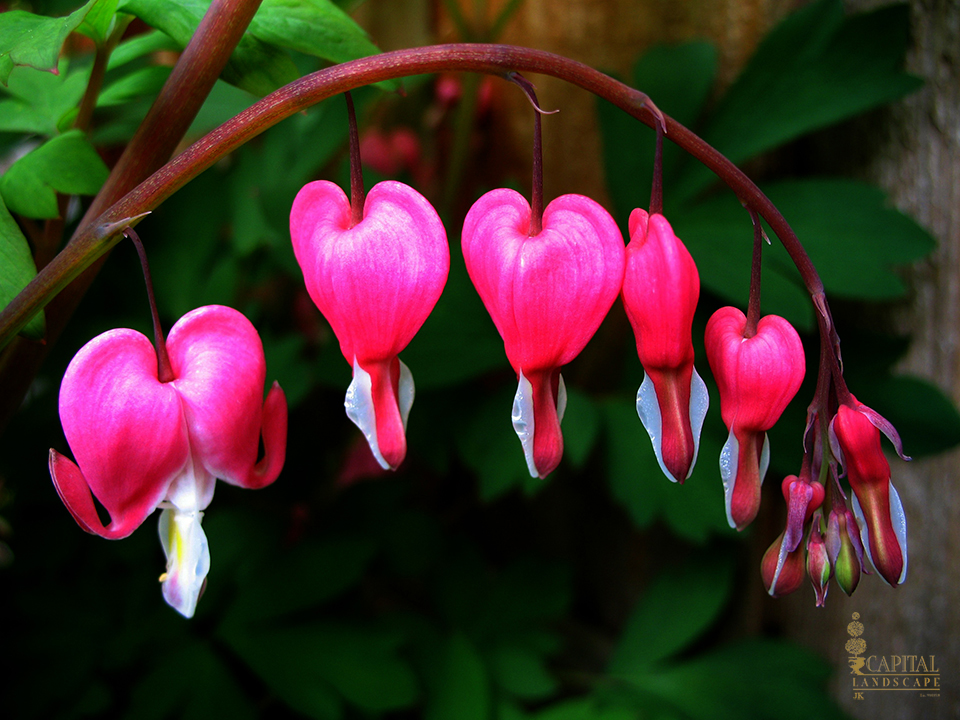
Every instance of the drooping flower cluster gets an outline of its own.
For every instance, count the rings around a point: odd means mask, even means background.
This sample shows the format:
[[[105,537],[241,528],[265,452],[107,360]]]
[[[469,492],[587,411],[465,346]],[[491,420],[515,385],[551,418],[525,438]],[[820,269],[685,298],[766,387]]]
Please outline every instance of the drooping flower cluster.
[[[660,210],[662,197],[630,214],[628,246],[609,212],[584,195],[563,195],[542,208],[538,119],[532,204],[514,190],[498,189],[482,195],[465,216],[460,242],[468,274],[503,340],[506,356],[518,379],[511,418],[531,477],[544,478],[561,464],[566,393],[560,369],[583,351],[619,295],[633,330],[644,378],[635,398],[637,411],[664,476],[681,484],[694,472],[710,398],[695,366],[692,328],[701,285],[695,262]],[[161,540],[168,562],[162,589],[167,602],[190,618],[209,569],[209,551],[199,522],[212,497],[216,478],[251,489],[272,483],[283,465],[286,439],[286,400],[276,383],[263,402],[265,364],[258,334],[241,313],[219,305],[188,312],[157,347],[133,330],[114,330],[89,342],[70,363],[61,388],[60,415],[76,464],[51,449],[50,470],[61,499],[84,530],[109,538],[125,538],[159,506]],[[309,296],[329,323],[354,374],[344,401],[347,416],[359,427],[379,468],[395,471],[407,454],[406,428],[414,397],[413,375],[399,357],[427,319],[442,294],[450,266],[448,238],[438,214],[423,196],[405,184],[388,180],[363,193],[356,124],[351,112],[351,198],[335,184],[321,180],[304,185],[293,202],[289,223],[293,247]],[[889,585],[903,583],[907,572],[906,521],[878,436],[883,430],[903,456],[896,430],[846,390],[824,301],[821,357],[828,359],[809,410],[802,471],[783,480],[781,490],[787,505],[786,526],[761,560],[761,576],[773,597],[795,591],[807,575],[822,606],[832,576],[848,595],[857,587],[866,556]],[[806,373],[801,337],[784,318],[759,313],[760,224],[754,213],[755,253],[748,314],[730,306],[717,309],[706,326],[705,347],[728,433],[719,461],[728,524],[741,531],[755,519],[770,458],[769,432],[798,391]],[[845,473],[853,494],[851,510],[839,481]],[[112,521],[102,524],[92,498],[105,507]],[[343,479],[345,484],[370,470],[363,467]],[[266,454],[257,460],[261,434]]]

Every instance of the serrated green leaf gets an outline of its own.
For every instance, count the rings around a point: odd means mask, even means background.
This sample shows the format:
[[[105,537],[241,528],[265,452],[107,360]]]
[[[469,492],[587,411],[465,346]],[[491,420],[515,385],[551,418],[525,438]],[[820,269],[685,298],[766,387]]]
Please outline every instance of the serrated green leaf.
[[[103,46],[114,26],[114,19],[116,15],[118,0],[95,0],[77,28],[78,32],[92,39],[99,46]]]
[[[343,62],[379,53],[379,49],[372,42],[364,30],[348,15],[329,0],[265,0],[250,24],[250,33],[268,43],[292,49],[336,63]]]
[[[704,139],[737,164],[800,136],[890,102],[918,89],[923,82],[902,70],[903,60],[909,41],[909,9],[905,4],[888,6],[875,11],[844,18],[841,0],[821,0],[790,16],[766,38],[741,75],[727,93],[704,132]],[[709,171],[697,166],[684,179],[678,194],[687,199],[712,181]]]
[[[21,215],[34,218],[55,218],[59,216],[56,198],[56,193],[84,195],[95,195],[106,180],[109,170],[81,131],[71,131],[50,140],[15,162],[0,179],[0,192],[9,209]]]
[[[706,630],[717,617],[727,601],[732,587],[732,566],[720,558],[703,556],[667,570],[657,577],[647,589],[632,613],[609,666],[608,672],[615,676],[636,674],[679,653]]]
[[[8,76],[14,66],[25,65],[41,70],[55,72],[61,48],[68,35],[76,29],[97,0],[90,1],[66,17],[56,18],[42,16],[19,10],[14,10],[0,13],[0,58],[5,58],[6,62],[0,63],[0,84],[6,85]]]
[[[936,245],[932,236],[911,218],[889,206],[884,192],[876,187],[856,181],[839,179],[786,181],[770,184],[763,189],[792,226],[818,269],[828,294],[854,299],[883,300],[902,296],[907,289],[895,270],[895,266],[916,261],[931,252]],[[765,260],[781,269],[781,275],[800,278],[782,245],[775,243]]]
[[[29,282],[36,274],[36,267],[28,243],[0,197],[0,309],[4,308]],[[45,316],[41,311],[22,329],[21,334],[32,339],[41,339],[45,331]]]
[[[255,95],[264,95],[299,77],[299,72],[290,57],[280,49],[262,41],[248,33],[243,36],[235,49],[222,75],[223,79]],[[175,40],[181,48],[186,46],[209,7],[211,0],[120,0],[119,9],[138,17],[149,25],[162,31]]]

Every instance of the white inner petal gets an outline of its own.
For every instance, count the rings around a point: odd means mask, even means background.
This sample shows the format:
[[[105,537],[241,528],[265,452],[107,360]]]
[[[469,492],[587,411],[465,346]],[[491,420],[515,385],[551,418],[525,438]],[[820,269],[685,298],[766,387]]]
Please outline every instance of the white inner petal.
[[[698,456],[700,439],[703,426],[709,407],[709,394],[704,381],[694,367],[691,382],[691,389],[689,409],[689,413],[694,443],[694,453],[688,475],[692,474]]]
[[[167,603],[187,618],[192,618],[210,566],[210,560],[207,539],[201,526],[203,512],[182,512],[174,508],[166,508],[161,513],[159,524],[160,539],[167,561],[167,569],[162,578],[162,592]]]
[[[643,381],[638,390],[636,401],[636,407],[639,418],[650,438],[654,452],[661,470],[668,479],[673,482],[679,481],[665,466],[662,455],[662,417],[655,386],[649,375],[645,371]]]
[[[736,524],[732,517],[731,506],[733,493],[735,485],[739,455],[739,443],[732,430],[731,430],[721,452],[719,460],[721,478],[723,483],[725,499],[725,509],[729,527],[736,529]]]
[[[372,381],[370,376],[354,358],[353,371],[353,378],[347,390],[344,404],[347,416],[361,431],[366,439],[374,457],[384,470],[390,469],[389,463],[384,459],[380,450],[377,438],[376,419],[372,395]],[[409,402],[412,406],[412,377]]]
[[[532,385],[520,371],[518,387],[515,397],[512,410],[512,420],[513,426],[521,442],[529,473],[533,478],[539,478],[539,474],[535,465],[534,456],[534,415]]]
[[[406,365],[402,361],[398,359],[400,369],[399,380],[399,392],[398,403],[404,430],[406,430],[407,426],[408,417],[414,401],[415,391],[414,383],[412,373]]]
[[[894,485],[890,482],[889,486],[890,490],[890,505],[892,525],[900,547],[903,564],[902,572],[897,584],[902,584],[906,579],[908,554],[907,556],[906,519],[902,504]]]

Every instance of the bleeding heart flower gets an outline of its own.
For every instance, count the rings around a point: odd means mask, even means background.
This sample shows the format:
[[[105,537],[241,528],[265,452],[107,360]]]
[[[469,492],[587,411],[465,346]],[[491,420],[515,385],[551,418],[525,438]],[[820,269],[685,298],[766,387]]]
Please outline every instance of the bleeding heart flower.
[[[841,404],[830,426],[831,442],[834,453],[844,466],[847,478],[854,493],[853,509],[861,529],[861,542],[871,562],[886,582],[893,587],[905,581],[907,569],[906,517],[899,496],[891,481],[891,470],[880,445],[880,429],[884,432],[893,443],[898,453],[903,457],[902,446],[899,436],[891,424],[874,411],[850,396],[849,404]]]
[[[497,188],[481,197],[465,216],[461,245],[468,273],[504,341],[506,354],[519,379],[513,410],[513,425],[520,438],[531,477],[546,477],[560,462],[563,446],[560,424],[565,404],[565,391],[559,368],[576,357],[596,331],[621,289],[624,269],[623,239],[612,217],[597,203],[581,195],[566,195],[551,201],[543,213],[540,233],[531,236],[531,207],[517,191]]]
[[[395,181],[380,182],[367,193],[361,222],[353,224],[350,202],[339,186],[327,181],[315,181],[303,187],[292,204],[290,226],[294,251],[303,273],[308,292],[338,337],[343,355],[353,368],[353,380],[347,391],[345,405],[348,417],[362,430],[380,467],[396,469],[406,454],[405,426],[414,397],[412,373],[397,357],[420,329],[441,295],[449,269],[449,250],[443,225],[430,203],[411,187]]]
[[[769,461],[769,442],[766,433],[776,422],[799,388],[805,374],[805,360],[801,341],[793,327],[781,317],[769,315],[760,319],[754,336],[746,337],[746,316],[736,308],[725,307],[718,310],[708,322],[705,339],[707,357],[719,389],[722,418],[730,433],[720,457],[721,476],[724,484],[726,512],[730,526],[741,530],[755,518],[760,505],[760,489]]]
[[[645,375],[637,395],[637,412],[650,437],[661,469],[670,480],[682,483],[693,471],[698,451],[700,434],[709,403],[706,386],[695,369],[691,329],[699,294],[699,275],[693,259],[664,216],[635,208],[629,219],[630,241],[625,252],[625,271],[622,292],[624,307],[635,333],[637,350]]]
[[[161,507],[160,536],[168,561],[162,589],[167,602],[187,618],[192,616],[209,567],[209,550],[199,521],[212,498],[216,478],[244,488],[259,488],[274,482],[284,463],[288,411],[284,394],[275,382],[264,402],[265,362],[260,338],[250,322],[236,310],[221,306],[206,306],[188,313],[173,326],[166,343],[174,378],[169,382],[159,381],[157,356],[150,340],[135,330],[119,329],[106,332],[87,343],[70,362],[61,384],[59,410],[64,432],[77,464],[51,449],[49,463],[54,486],[73,517],[86,531],[114,540],[130,535],[157,507]],[[93,501],[95,496],[110,516],[110,523],[104,527]],[[265,450],[263,459],[256,461],[261,434]]]

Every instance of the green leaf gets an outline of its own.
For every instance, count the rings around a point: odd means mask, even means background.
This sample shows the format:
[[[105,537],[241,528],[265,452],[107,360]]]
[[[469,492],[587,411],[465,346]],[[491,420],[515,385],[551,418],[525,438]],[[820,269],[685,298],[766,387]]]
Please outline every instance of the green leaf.
[[[888,205],[884,192],[878,188],[861,182],[839,179],[784,181],[765,186],[764,191],[792,226],[818,269],[828,294],[846,298],[884,300],[900,297],[907,291],[894,266],[913,262],[930,253],[936,245],[932,236],[911,218]],[[764,259],[771,265],[776,265],[783,276],[792,276],[799,282],[799,275],[781,244],[776,242]]]
[[[433,657],[427,675],[428,692],[423,720],[488,720],[491,702],[489,680],[481,658],[472,643],[463,634],[457,633],[442,640]]]
[[[163,51],[173,51],[179,49],[178,45],[171,37],[159,30],[154,30],[134,37],[120,43],[110,56],[107,67],[108,70],[113,70],[144,56]]]
[[[890,5],[872,12],[844,18],[841,0],[821,0],[788,17],[763,42],[744,71],[725,96],[704,133],[704,138],[736,164],[808,133],[893,101],[918,89],[923,81],[901,70],[909,39],[909,9],[906,4]],[[709,172],[699,167],[685,178],[680,195],[688,198],[712,180]]]
[[[542,699],[554,693],[558,683],[547,671],[541,655],[526,648],[512,645],[503,645],[492,651],[489,658],[494,681],[503,689],[519,698],[533,700]]]
[[[8,76],[14,66],[23,65],[55,73],[61,48],[68,35],[76,29],[97,0],[92,0],[66,17],[58,18],[46,17],[18,10],[14,10],[0,13],[0,59],[6,59],[0,65],[0,84],[6,85]]]
[[[89,67],[74,71],[68,61],[64,60],[59,63],[59,75],[26,67],[18,67],[10,74],[6,90],[10,97],[0,101],[0,131],[34,134],[42,136],[52,136],[57,134],[66,117],[75,112],[82,97],[89,78]]]
[[[0,197],[0,309],[4,308],[28,283],[36,274],[36,268],[28,243]],[[45,332],[45,315],[40,311],[20,332],[25,336],[35,340],[42,338]]]
[[[243,36],[235,49],[222,75],[223,79],[255,95],[264,95],[299,77],[299,72],[292,60],[285,52],[254,37],[248,33]],[[186,47],[209,7],[210,0],[121,0],[119,9],[137,16],[147,24],[164,32],[176,41],[181,48]]]
[[[379,53],[379,49],[371,41],[365,31],[356,24],[344,11],[328,0],[265,0],[250,24],[249,33],[268,43],[292,49],[336,63],[343,62]]]
[[[615,707],[605,707],[594,698],[588,697],[566,700],[552,705],[530,716],[530,720],[637,720],[638,714],[630,709]]]
[[[118,0],[95,0],[81,23],[77,28],[78,32],[92,39],[99,46],[103,46],[114,26],[114,19],[116,15]]]
[[[127,717],[138,720],[161,720],[172,717],[193,720],[222,716],[238,720],[254,719],[256,715],[238,680],[215,652],[208,645],[190,641],[186,646],[163,655],[150,671],[140,676],[132,689]]]
[[[658,577],[645,592],[631,616],[621,637],[608,670],[611,675],[630,675],[640,672],[677,654],[703,633],[716,619],[729,598],[732,587],[732,566],[721,557],[712,555],[695,559],[667,570]]]
[[[720,649],[666,669],[636,675],[628,680],[638,692],[637,707],[647,708],[664,703],[666,711],[693,720],[742,720],[746,718],[777,718],[781,720],[804,720],[814,717],[826,720],[839,720],[846,717],[830,698],[825,688],[831,670],[822,660],[793,645],[767,640],[750,640],[725,646]]]
[[[97,98],[97,107],[101,108],[122,105],[144,97],[151,97],[157,94],[171,73],[172,68],[163,66],[148,66],[136,70],[121,77],[105,86]]]
[[[314,623],[269,631],[229,634],[226,638],[229,644],[260,678],[291,707],[314,718],[338,718],[342,716],[341,699],[367,712],[378,713],[409,707],[417,698],[418,691],[416,679],[408,663],[398,655],[403,636],[391,629],[375,627],[356,628],[343,625]]]
[[[70,131],[45,143],[14,163],[0,179],[0,192],[9,209],[21,215],[34,218],[55,218],[59,216],[56,197],[56,193],[86,195],[96,195],[109,173],[108,169],[81,131]]]

